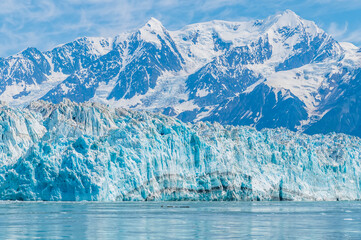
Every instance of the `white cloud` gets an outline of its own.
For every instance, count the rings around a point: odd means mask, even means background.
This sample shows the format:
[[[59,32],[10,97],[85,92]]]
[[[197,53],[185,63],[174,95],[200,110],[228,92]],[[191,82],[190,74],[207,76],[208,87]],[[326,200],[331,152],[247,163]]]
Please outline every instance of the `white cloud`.
[[[162,1],[152,0],[67,0],[60,1],[55,0],[0,0],[0,21],[2,44],[0,47],[0,55],[5,56],[19,51],[29,46],[39,47],[43,50],[47,50],[53,44],[58,44],[82,36],[112,36],[120,33],[124,31],[136,28],[140,26],[144,23],[152,16],[168,23],[170,27],[179,27],[190,22],[194,18],[203,19],[202,15],[206,16],[205,12],[210,11],[215,11],[219,8],[242,2],[245,0],[211,0],[207,1],[167,0]],[[177,20],[174,19],[173,13],[179,13],[180,14]]]
[[[332,22],[329,27],[328,29],[328,33],[332,35],[333,37],[337,39],[338,38],[342,38],[347,33],[348,29],[348,22],[345,23],[344,26],[339,26],[339,24]]]
[[[361,44],[361,29],[357,29],[355,30],[350,32],[343,37],[343,41],[350,42],[352,42],[360,46]]]
[[[334,22],[332,22],[329,27],[328,29],[328,33],[332,35],[335,39],[339,41],[350,42],[357,44],[361,44],[361,29],[352,30],[350,31],[348,26],[348,22],[344,22],[346,23],[342,26]]]
[[[342,0],[307,0],[303,1],[289,0],[268,1],[264,0],[201,0],[195,1],[183,0],[75,0],[0,0],[0,37],[2,41],[0,48],[0,57],[20,51],[28,46],[35,46],[45,51],[58,44],[70,41],[81,36],[113,36],[119,33],[139,27],[147,21],[152,16],[160,20],[169,29],[177,29],[187,24],[202,21],[217,19],[240,21],[251,17],[256,18],[263,18],[282,10],[289,8],[300,14],[304,13],[310,17],[309,11],[315,16],[319,16],[347,9],[356,9],[361,8],[361,1],[357,0]],[[329,30],[334,36],[344,39],[358,38],[358,33],[348,26],[337,23],[330,24]],[[320,8],[314,7],[318,4],[325,7]]]

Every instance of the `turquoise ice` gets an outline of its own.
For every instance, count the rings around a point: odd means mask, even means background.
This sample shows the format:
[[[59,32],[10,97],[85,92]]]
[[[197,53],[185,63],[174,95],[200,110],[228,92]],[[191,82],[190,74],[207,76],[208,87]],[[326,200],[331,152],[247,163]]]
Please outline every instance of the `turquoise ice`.
[[[361,198],[361,173],[360,162],[361,142],[359,138],[342,134],[308,135],[294,132],[284,129],[267,129],[258,131],[251,127],[237,127],[206,123],[186,124],[176,119],[159,114],[118,109],[95,103],[76,103],[66,100],[56,105],[42,101],[34,102],[28,108],[17,109],[2,105],[0,109],[0,200],[106,201],[185,200],[355,200]]]

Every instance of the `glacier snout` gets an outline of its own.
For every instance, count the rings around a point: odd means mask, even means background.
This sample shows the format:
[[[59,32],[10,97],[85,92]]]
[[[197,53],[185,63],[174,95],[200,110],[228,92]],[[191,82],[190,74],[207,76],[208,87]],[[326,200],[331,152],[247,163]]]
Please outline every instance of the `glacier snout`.
[[[157,114],[109,108],[103,105],[92,103],[77,104],[67,100],[55,105],[39,101],[24,109],[14,109],[2,106],[0,110],[1,122],[1,137],[0,200],[44,200],[75,201],[79,200],[102,201],[155,200],[353,200],[360,199],[360,156],[361,142],[359,138],[340,134],[317,135],[311,136],[282,129],[264,130],[258,131],[250,127],[234,127],[207,123],[185,124],[176,119]]]

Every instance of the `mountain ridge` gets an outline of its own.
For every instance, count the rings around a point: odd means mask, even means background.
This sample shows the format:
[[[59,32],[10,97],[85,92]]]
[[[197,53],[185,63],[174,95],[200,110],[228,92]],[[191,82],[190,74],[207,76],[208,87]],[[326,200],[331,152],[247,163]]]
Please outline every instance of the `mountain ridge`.
[[[25,106],[35,100],[41,99],[56,103],[68,98],[77,102],[92,101],[104,103],[117,107],[160,112],[174,116],[184,121],[194,122],[203,120],[219,122],[223,124],[254,126],[258,129],[266,128],[285,127],[294,131],[301,131],[309,133],[344,132],[353,135],[361,136],[361,117],[356,105],[352,104],[358,97],[351,88],[358,88],[358,72],[361,67],[361,51],[350,43],[339,43],[313,22],[303,19],[289,9],[284,12],[261,20],[243,22],[213,21],[189,25],[175,31],[168,31],[161,22],[153,18],[136,31],[118,35],[112,38],[84,37],[42,53],[34,48],[29,48],[16,55],[0,59],[0,100],[9,102],[15,106]],[[341,119],[349,119],[346,124],[350,130],[340,126]],[[331,112],[336,114],[339,120],[328,117]],[[323,122],[322,126],[329,125],[326,130],[317,122]],[[349,111],[337,110],[341,106]]]

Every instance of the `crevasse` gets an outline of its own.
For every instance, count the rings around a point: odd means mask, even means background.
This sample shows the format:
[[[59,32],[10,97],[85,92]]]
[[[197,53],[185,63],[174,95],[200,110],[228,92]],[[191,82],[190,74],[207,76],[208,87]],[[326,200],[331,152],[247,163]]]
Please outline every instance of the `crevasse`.
[[[250,127],[223,126],[209,123],[185,124],[176,119],[158,114],[110,108],[104,105],[93,103],[73,103],[67,99],[58,104],[51,104],[43,101],[33,102],[29,107],[21,109],[10,108],[3,104],[0,108],[0,200],[7,200],[93,201],[164,200],[360,200],[360,162],[361,142],[359,138],[342,134],[315,135],[311,136],[282,129],[267,129],[258,131]]]

